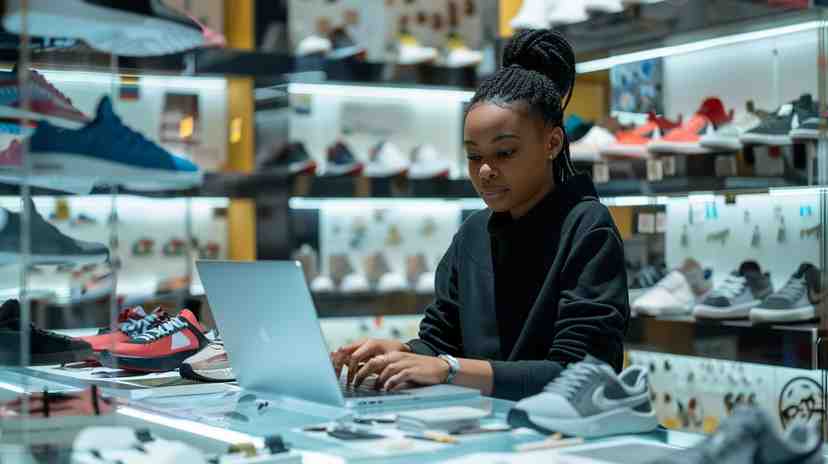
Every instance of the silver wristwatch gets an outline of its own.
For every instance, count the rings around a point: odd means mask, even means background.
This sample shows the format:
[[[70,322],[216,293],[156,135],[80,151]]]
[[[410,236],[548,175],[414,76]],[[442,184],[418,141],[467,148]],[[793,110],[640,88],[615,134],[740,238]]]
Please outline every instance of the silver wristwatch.
[[[442,354],[437,356],[448,363],[449,367],[448,375],[444,382],[445,384],[451,384],[459,372],[460,368],[460,364],[458,360],[452,356],[446,354]]]

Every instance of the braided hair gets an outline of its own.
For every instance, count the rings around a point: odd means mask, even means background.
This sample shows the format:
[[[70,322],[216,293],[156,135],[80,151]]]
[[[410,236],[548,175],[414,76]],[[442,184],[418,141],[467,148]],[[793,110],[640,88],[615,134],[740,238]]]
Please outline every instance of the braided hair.
[[[507,45],[503,57],[503,67],[481,84],[470,102],[469,109],[479,102],[493,103],[499,106],[507,106],[517,102],[525,102],[530,110],[541,116],[545,124],[563,128],[563,113],[570,101],[575,82],[575,57],[572,47],[565,37],[556,31],[541,29],[518,32]],[[559,185],[565,183],[576,171],[570,159],[568,138],[564,130],[563,145],[561,152],[553,162],[554,181]]]

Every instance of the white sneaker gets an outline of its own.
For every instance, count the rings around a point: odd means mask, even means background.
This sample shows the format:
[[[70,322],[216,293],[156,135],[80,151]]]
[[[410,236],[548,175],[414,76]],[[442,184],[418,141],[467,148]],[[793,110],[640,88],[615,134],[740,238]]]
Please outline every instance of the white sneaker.
[[[474,67],[479,65],[483,59],[483,53],[480,51],[472,50],[466,47],[459,47],[451,50],[446,57],[446,66],[453,68]]]
[[[332,43],[328,38],[312,35],[303,39],[296,48],[296,56],[322,55],[326,55],[332,51]]]
[[[570,153],[572,161],[593,162],[598,162],[601,158],[600,154],[603,148],[616,142],[616,138],[611,132],[604,128],[596,125],[592,127],[582,139],[570,145]]]
[[[390,177],[405,174],[408,170],[410,166],[410,162],[396,145],[390,142],[385,141],[378,144],[371,150],[370,159],[365,168],[365,175],[368,177]]]
[[[442,177],[448,177],[450,170],[450,165],[449,161],[442,157],[433,145],[428,144],[417,147],[412,152],[411,161],[408,177],[412,179],[430,179]]]
[[[390,272],[381,276],[377,285],[377,290],[382,293],[387,293],[404,291],[408,289],[406,278],[401,274]]]
[[[762,121],[755,113],[745,112],[731,122],[722,126],[712,134],[707,134],[701,137],[700,142],[701,146],[712,149],[735,150],[740,150],[743,146],[740,137],[747,132],[759,126]]]
[[[521,8],[516,16],[510,22],[511,27],[515,29],[541,29],[547,27],[546,17],[548,6],[552,3],[548,0],[523,0]]]
[[[546,19],[548,26],[577,23],[587,21],[589,16],[586,10],[585,0],[548,0]]]
[[[587,12],[608,13],[619,13],[624,10],[624,6],[621,0],[584,0],[584,5]]]
[[[416,293],[425,294],[431,294],[435,293],[435,280],[436,276],[434,272],[425,272],[418,277],[416,288]]]
[[[335,288],[334,281],[328,276],[324,275],[320,275],[312,280],[310,287],[313,293],[326,293],[333,292]]]
[[[421,64],[433,61],[438,57],[438,52],[436,48],[422,46],[413,36],[407,35],[400,38],[398,46],[398,64],[403,65],[412,65]]]
[[[356,273],[352,273],[345,276],[342,281],[340,289],[342,293],[364,293],[370,291],[370,286],[368,280],[364,275]]]
[[[706,295],[712,287],[712,272],[704,270],[695,260],[687,260],[682,267],[671,272],[654,286],[639,297],[632,304],[632,308],[636,313],[650,316],[679,315],[690,314],[694,308]]]
[[[510,410],[507,419],[512,427],[529,427],[547,434],[556,432],[581,437],[597,437],[620,434],[642,433],[652,431],[658,427],[658,420],[651,402],[646,369],[640,366],[633,366],[616,375],[611,366],[591,356],[587,356],[583,361],[571,364],[554,380],[545,387],[543,392],[520,401]]]

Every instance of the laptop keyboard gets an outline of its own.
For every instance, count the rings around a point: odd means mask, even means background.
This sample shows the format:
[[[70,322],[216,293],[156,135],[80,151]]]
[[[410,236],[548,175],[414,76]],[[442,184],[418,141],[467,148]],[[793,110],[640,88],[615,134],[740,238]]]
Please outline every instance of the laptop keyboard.
[[[344,379],[339,383],[344,397],[349,398],[372,397],[405,395],[405,392],[394,392],[379,390],[374,389],[374,383],[373,379],[367,379],[357,387],[347,384]]]

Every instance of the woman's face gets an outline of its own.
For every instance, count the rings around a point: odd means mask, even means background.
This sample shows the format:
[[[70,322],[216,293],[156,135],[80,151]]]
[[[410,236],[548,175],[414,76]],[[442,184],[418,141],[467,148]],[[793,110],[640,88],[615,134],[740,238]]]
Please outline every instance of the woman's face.
[[[492,103],[482,102],[474,105],[467,115],[464,130],[464,144],[467,155],[469,175],[476,190],[488,207],[497,212],[510,212],[515,219],[525,214],[553,188],[551,162],[561,151],[563,133],[559,127],[547,127],[541,118],[532,114],[519,103],[503,107]]]

